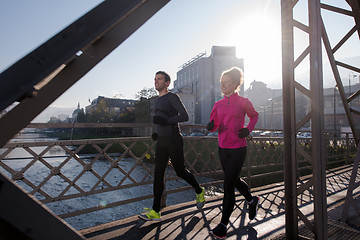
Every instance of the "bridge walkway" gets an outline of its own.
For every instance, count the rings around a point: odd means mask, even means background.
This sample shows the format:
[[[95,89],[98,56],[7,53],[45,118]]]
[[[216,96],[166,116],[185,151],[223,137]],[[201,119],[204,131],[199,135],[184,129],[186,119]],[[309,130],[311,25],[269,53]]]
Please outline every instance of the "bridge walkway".
[[[209,230],[213,228],[219,223],[221,216],[222,195],[218,196],[208,197],[205,207],[201,210],[197,210],[194,202],[189,202],[167,207],[162,210],[162,222],[146,222],[134,216],[79,231],[89,240],[152,239],[214,239],[209,234]],[[261,199],[257,216],[254,220],[250,221],[247,212],[247,205],[241,195],[236,194],[236,206],[229,223],[227,239],[285,239],[285,191],[283,183],[278,183],[251,190],[254,194],[259,195]],[[352,213],[356,211],[350,210],[349,219],[347,224],[337,221],[340,219],[342,206],[346,195],[348,183],[352,168],[346,167],[327,172],[328,233],[329,231],[328,239],[360,239],[360,219]],[[311,220],[313,216],[313,207],[311,194],[305,192],[304,194],[298,196],[299,206],[304,214],[308,215]],[[300,226],[299,233],[305,239],[315,239],[309,228]],[[354,194],[360,208],[359,190]]]

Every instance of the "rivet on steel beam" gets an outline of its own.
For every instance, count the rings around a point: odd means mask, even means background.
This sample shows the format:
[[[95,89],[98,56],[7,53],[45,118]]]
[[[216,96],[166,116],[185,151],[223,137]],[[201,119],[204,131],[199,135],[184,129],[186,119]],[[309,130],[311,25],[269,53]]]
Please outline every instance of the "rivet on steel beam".
[[[84,170],[87,171],[91,171],[92,169],[92,165],[91,164],[87,164],[84,166]]]
[[[59,167],[54,167],[51,169],[51,173],[54,175],[59,175],[60,173],[61,172]]]
[[[119,167],[118,166],[118,162],[112,161],[111,166],[113,168]]]
[[[15,180],[20,180],[24,179],[24,176],[22,172],[18,171],[14,172],[14,174],[12,175],[12,179]]]

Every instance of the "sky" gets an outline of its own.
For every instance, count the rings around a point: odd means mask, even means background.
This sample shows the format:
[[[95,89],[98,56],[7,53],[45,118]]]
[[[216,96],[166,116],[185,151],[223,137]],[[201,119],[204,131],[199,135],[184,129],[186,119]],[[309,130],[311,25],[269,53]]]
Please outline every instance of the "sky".
[[[154,73],[159,70],[167,71],[174,81],[180,66],[198,54],[204,52],[209,56],[212,46],[235,46],[237,50],[237,58],[244,58],[245,90],[253,80],[265,82],[269,88],[281,88],[281,23],[280,0],[172,0],[166,5],[125,41],[52,104],[52,107],[75,109],[78,104],[82,107],[89,105],[89,101],[99,96],[134,99],[137,92],[144,88],[153,88]],[[13,0],[9,1],[0,1],[0,73],[87,12],[103,1],[96,0],[63,0],[59,1],[39,0]],[[323,17],[326,27],[330,29],[329,35],[333,47],[354,24],[353,19],[324,11]],[[337,52],[336,57],[346,59],[348,63],[360,65],[360,47],[359,40],[355,35],[348,42],[344,50]],[[294,18],[306,22],[307,16],[307,1],[300,0],[294,10]],[[295,30],[296,55],[300,54],[308,44],[307,35]],[[306,74],[308,70],[306,66],[300,66],[295,73],[306,87],[308,84]],[[335,86],[335,81],[326,72],[327,66],[324,66],[324,87]],[[333,4],[346,9],[350,9],[344,0],[329,0],[320,2]],[[348,78],[350,71],[345,69],[341,74],[343,78]],[[324,64],[328,61],[324,58]]]

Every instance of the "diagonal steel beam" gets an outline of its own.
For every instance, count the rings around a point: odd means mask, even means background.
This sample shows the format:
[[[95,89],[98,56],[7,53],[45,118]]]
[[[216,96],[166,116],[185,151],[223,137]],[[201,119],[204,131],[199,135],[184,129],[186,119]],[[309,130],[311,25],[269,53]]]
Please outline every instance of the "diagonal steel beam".
[[[350,108],[348,104],[346,104],[347,101],[345,92],[341,78],[336,63],[334,55],[331,49],[330,41],[327,34],[324,23],[323,22],[321,23],[322,27],[322,37],[325,48],[326,51],[328,56],[329,62],[333,72],[336,83],[340,93],[346,115],[354,137],[356,143],[358,141],[358,137],[356,132],[355,123],[350,111]]]
[[[352,9],[353,17],[354,17],[357,29],[359,38],[360,40],[360,0],[349,0],[346,2],[348,2]]]
[[[18,186],[0,172],[0,222],[1,224],[0,239],[29,239],[46,240],[50,239],[55,240],[71,239],[76,240],[86,239],[63,220],[53,214],[50,210],[31,195],[26,193]]]
[[[120,1],[108,0],[94,9],[28,55],[3,72],[0,76],[1,91],[0,96],[1,110],[20,98],[21,102],[8,113],[0,119],[1,132],[0,139],[0,147],[5,145],[16,133],[25,127],[40,113],[117,47],[170,0],[150,0],[146,1],[140,0],[132,0]],[[80,51],[84,53],[80,55],[75,55]],[[34,94],[34,87],[38,87]],[[23,97],[31,94],[32,97]]]
[[[76,53],[84,50],[95,42],[99,38],[103,37],[107,32],[120,23],[132,16],[138,16],[132,19],[139,23],[126,26],[127,31],[131,29],[131,33],[134,31],[166,3],[166,1],[124,0],[126,1],[109,0],[103,2],[43,44],[3,72],[0,76],[0,82],[1,86],[0,93],[0,111],[4,109],[15,101],[20,100],[28,95],[32,95],[33,87],[63,64],[66,64],[74,58],[76,58]],[[147,11],[143,11],[140,15],[138,10],[142,7],[146,7]]]

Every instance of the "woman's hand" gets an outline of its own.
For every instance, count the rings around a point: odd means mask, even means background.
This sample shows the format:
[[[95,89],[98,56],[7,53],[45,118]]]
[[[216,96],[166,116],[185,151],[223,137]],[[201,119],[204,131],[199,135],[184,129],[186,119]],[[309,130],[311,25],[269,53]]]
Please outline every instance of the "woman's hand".
[[[207,130],[210,131],[214,128],[214,120],[213,120],[207,124]]]
[[[239,130],[238,133],[239,138],[244,138],[248,136],[249,134],[249,130],[247,128],[243,128]]]

